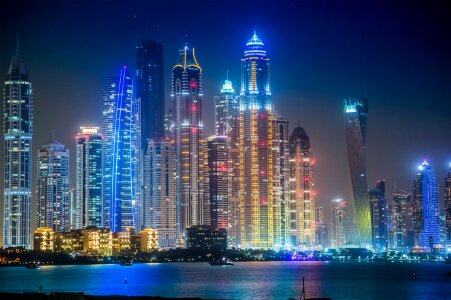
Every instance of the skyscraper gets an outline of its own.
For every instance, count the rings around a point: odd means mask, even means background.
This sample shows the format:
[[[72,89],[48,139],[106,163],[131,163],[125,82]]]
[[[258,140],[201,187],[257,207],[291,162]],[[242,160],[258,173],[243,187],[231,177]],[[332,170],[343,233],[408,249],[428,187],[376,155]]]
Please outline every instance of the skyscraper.
[[[288,126],[288,121],[282,118],[282,116],[275,113],[272,126],[274,130],[273,139],[273,147],[271,152],[272,160],[275,165],[274,172],[275,179],[273,188],[274,198],[275,198],[274,207],[274,245],[277,247],[285,247],[291,245],[290,230],[290,212],[289,175],[289,149]]]
[[[241,243],[240,235],[241,231],[240,224],[240,199],[239,195],[240,183],[239,173],[240,167],[238,138],[239,140],[239,96],[237,96],[230,80],[226,79],[221,90],[219,96],[214,97],[215,107],[215,112],[216,136],[227,136],[227,155],[228,181],[227,185],[228,191],[228,229],[227,231],[228,245],[232,247],[238,247]]]
[[[70,230],[70,197],[69,172],[69,150],[65,149],[64,145],[53,139],[48,145],[44,145],[37,153],[37,188],[36,192],[37,206],[37,227],[46,227],[51,228],[57,232],[65,232]]]
[[[173,67],[172,78],[172,86],[171,97],[173,102],[172,109],[174,129],[176,167],[176,211],[177,232],[178,238],[182,239],[186,228],[196,225],[204,225],[204,209],[206,205],[204,194],[205,182],[206,146],[203,140],[203,126],[201,117],[203,92],[202,89],[202,69],[197,61],[194,48],[190,49],[186,46],[179,51],[179,62]]]
[[[137,46],[136,75],[136,97],[140,99],[141,104],[140,117],[141,127],[140,125],[141,133],[142,147],[143,155],[146,153],[149,139],[160,139],[164,137],[164,98],[165,93],[164,88],[164,68],[163,45],[157,42],[150,40],[145,40]]]
[[[245,248],[251,248],[255,247],[270,248],[274,246],[274,219],[273,209],[275,203],[274,199],[275,163],[271,154],[274,139],[273,118],[273,113],[270,99],[271,95],[269,78],[270,64],[263,42],[255,32],[246,44],[244,56],[241,60],[240,121],[239,129],[240,184],[240,195],[241,211],[240,215],[241,237],[241,246]]]
[[[447,248],[451,248],[451,165],[450,163],[450,168],[448,172],[448,175],[445,181],[444,189],[445,195],[445,216],[446,238],[446,244]]]
[[[145,202],[143,203],[144,219],[144,228],[157,228],[159,248],[171,248],[176,247],[177,238],[176,233],[176,217],[175,194],[175,163],[174,142],[169,139],[162,139],[158,140],[150,139],[148,143],[148,149],[144,161],[146,171],[144,175],[145,181],[144,196]]]
[[[369,191],[370,209],[371,213],[373,249],[380,251],[384,250],[386,248],[387,236],[387,217],[388,209],[385,196],[385,181],[381,180],[377,182],[376,187]]]
[[[227,152],[228,148],[227,143],[227,138],[222,136],[212,136],[208,138],[207,146],[208,150],[208,178],[209,188],[210,210],[210,224],[215,228],[228,229],[229,214],[228,205],[228,161]]]
[[[99,127],[80,127],[80,131],[76,138],[76,194],[75,207],[76,223],[74,228],[79,229],[90,226],[103,227],[102,183],[103,181],[102,158],[103,137],[99,131]]]
[[[103,149],[103,158],[104,178],[103,187],[104,227],[109,227],[115,232],[120,231],[128,226],[138,227],[138,208],[136,188],[137,182],[139,145],[138,140],[139,101],[133,97],[133,81],[126,67],[122,67],[118,76],[114,76],[109,79],[106,91],[103,96],[102,111],[102,120],[101,131],[104,138]]]
[[[413,226],[416,236],[416,243],[419,247],[432,249],[434,245],[439,244],[439,225],[438,202],[438,186],[435,173],[426,160],[418,168],[418,172],[414,181],[413,194]]]
[[[310,144],[310,140],[305,130],[301,126],[294,129],[289,141],[290,157],[290,173],[289,180],[290,202],[291,236],[293,245],[305,245],[309,246],[314,244],[315,240],[315,201],[314,178],[314,166]]]
[[[328,247],[329,243],[328,238],[328,227],[325,223],[324,216],[324,207],[315,207],[315,244],[322,247],[323,249]]]
[[[3,106],[4,170],[4,200],[3,247],[14,247],[21,246],[29,249],[31,246],[31,237],[32,181],[32,152],[33,116],[33,93],[32,86],[29,74],[21,58],[19,50],[19,44],[18,41],[16,51],[13,57],[4,83]]]
[[[372,245],[371,230],[371,225],[370,204],[368,194],[366,175],[366,154],[367,132],[368,103],[367,99],[358,98],[344,99],[344,115],[350,173],[352,189],[353,201],[349,207],[348,216],[356,219],[357,228],[356,233],[352,235],[352,240],[347,242],[353,244],[357,244],[361,247],[367,247]]]
[[[406,249],[414,247],[414,234],[412,226],[412,208],[411,195],[404,192],[396,191],[393,195],[393,206],[392,217],[394,236],[394,245],[393,245],[395,249]]]
[[[331,246],[334,248],[339,248],[345,246],[347,243],[346,239],[347,223],[346,218],[347,220],[347,202],[342,199],[332,199],[331,227],[332,231],[331,238]]]

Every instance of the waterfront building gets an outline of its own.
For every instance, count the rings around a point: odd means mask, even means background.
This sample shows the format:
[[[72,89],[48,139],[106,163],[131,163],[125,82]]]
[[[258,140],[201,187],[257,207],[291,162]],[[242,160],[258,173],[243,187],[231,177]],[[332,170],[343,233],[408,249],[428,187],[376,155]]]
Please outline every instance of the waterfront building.
[[[91,226],[102,227],[103,223],[102,196],[102,185],[103,181],[102,160],[103,137],[100,133],[99,127],[80,127],[80,131],[77,135],[76,140],[76,197],[74,214],[75,218],[75,225],[73,229],[79,229]]]
[[[209,214],[208,204],[208,200],[205,194],[206,182],[206,144],[203,138],[203,126],[201,117],[203,92],[202,89],[202,69],[197,61],[194,48],[191,49],[186,46],[179,51],[179,62],[173,67],[172,76],[172,87],[171,92],[174,129],[176,172],[176,213],[177,235],[179,242],[183,243],[183,238],[185,230],[193,225],[201,225],[207,222],[208,219],[204,219],[204,213]]]
[[[274,136],[273,110],[271,103],[271,96],[269,76],[270,70],[270,61],[266,54],[263,42],[255,32],[246,44],[244,55],[241,62],[240,119],[239,132],[240,184],[240,204],[241,248],[272,248],[274,244],[274,213],[275,197],[274,193],[275,175],[275,163],[271,154],[273,148]]]
[[[412,219],[413,223],[413,229],[415,233],[415,245],[427,249],[432,250],[433,247],[439,244],[439,227],[438,204],[438,186],[435,173],[430,165],[425,160],[418,168],[418,172],[414,181],[412,205],[413,205]]]
[[[84,241],[83,240],[83,229],[76,229],[68,232],[57,233],[55,252],[71,253],[81,253],[83,250]]]
[[[326,224],[324,218],[324,207],[315,206],[315,244],[323,249],[327,248],[329,244],[328,230],[329,230],[328,226]]]
[[[444,189],[445,195],[445,223],[446,231],[445,229],[446,241],[446,247],[451,250],[451,165],[450,163],[450,168],[448,172],[448,175],[445,181]]]
[[[227,184],[228,210],[228,245],[231,247],[237,247],[241,244],[240,235],[241,231],[240,224],[240,199],[239,194],[240,184],[239,163],[240,165],[239,154],[239,146],[238,142],[239,136],[239,106],[240,100],[236,93],[231,81],[226,78],[219,95],[214,97],[215,107],[215,131],[217,136],[225,136],[227,139],[227,158],[228,180]]]
[[[186,248],[196,250],[208,250],[225,251],[227,248],[227,233],[226,229],[219,228],[215,228],[210,226],[202,225],[197,225],[187,229],[187,235]]]
[[[330,243],[332,248],[340,248],[346,246],[347,242],[346,240],[347,222],[346,223],[347,215],[347,202],[342,199],[333,199],[332,202],[331,227],[332,231]]]
[[[371,221],[370,205],[368,193],[366,174],[366,162],[367,132],[368,100],[360,98],[344,99],[344,116],[346,136],[352,191],[353,200],[349,206],[348,217],[356,220],[356,229],[348,241],[348,243],[358,245],[361,247],[370,247],[372,244]]]
[[[144,228],[140,233],[140,248],[142,252],[150,252],[154,250],[158,249],[159,242],[158,239],[159,239],[157,230],[153,228]]]
[[[45,145],[37,151],[37,182],[36,189],[37,211],[36,221],[37,227],[48,227],[58,232],[68,231],[70,228],[70,196],[69,173],[69,151],[63,145],[54,139],[47,145]]]
[[[86,254],[95,256],[99,255],[100,256],[111,256],[113,253],[113,232],[108,228],[88,227],[82,231],[83,235],[83,250]]]
[[[46,227],[39,227],[34,231],[33,238],[33,250],[46,251],[52,252],[56,250],[55,246],[56,242],[57,234],[52,228]]]
[[[371,213],[372,237],[372,245],[374,250],[381,251],[385,250],[387,246],[387,217],[388,209],[386,200],[385,195],[385,181],[381,180],[377,182],[376,187],[369,191],[370,209]]]
[[[144,224],[145,228],[152,228],[158,230],[159,236],[158,242],[160,248],[171,248],[176,247],[177,238],[176,233],[176,217],[175,194],[175,159],[174,142],[169,139],[158,140],[150,139],[148,143],[148,149],[144,161],[144,184],[144,201],[143,205],[144,217]]]
[[[228,229],[228,211],[228,165],[228,160],[227,153],[228,155],[227,137],[214,135],[209,137],[207,142],[208,154],[208,180],[209,188],[210,210],[210,223],[212,227],[217,228]]]
[[[32,179],[32,145],[33,123],[33,92],[32,85],[29,74],[20,55],[19,48],[19,43],[17,39],[17,46],[4,82],[3,99],[3,129],[4,153],[3,214],[3,247],[24,247],[30,250],[31,244]]]
[[[412,209],[411,194],[399,191],[396,191],[393,195],[393,199],[392,218],[394,237],[393,246],[395,249],[404,250],[412,248],[414,245],[414,234],[412,226]]]
[[[109,79],[102,103],[102,119],[101,132],[104,139],[102,153],[103,151],[103,227],[110,228],[115,232],[121,231],[124,227],[133,226],[139,230],[140,226],[138,189],[139,179],[139,101],[133,97],[133,81],[126,67],[122,67],[118,76],[113,76]]]
[[[315,207],[314,164],[311,151],[310,140],[305,130],[301,126],[294,129],[289,141],[290,158],[289,179],[290,203],[290,228],[292,243],[294,245],[299,245],[310,246],[315,244]]]

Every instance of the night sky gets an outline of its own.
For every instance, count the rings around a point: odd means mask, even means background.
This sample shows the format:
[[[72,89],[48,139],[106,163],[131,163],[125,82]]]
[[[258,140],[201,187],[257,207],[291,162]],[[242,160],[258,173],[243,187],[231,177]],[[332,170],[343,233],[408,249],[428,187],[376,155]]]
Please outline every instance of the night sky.
[[[255,25],[258,34],[265,44],[271,61],[271,87],[275,109],[290,121],[290,132],[300,123],[309,135],[317,164],[316,175],[318,205],[324,205],[337,197],[348,198],[351,194],[343,120],[342,99],[346,97],[366,97],[369,101],[368,138],[368,187],[373,187],[378,179],[387,179],[387,197],[391,200],[395,182],[400,189],[411,192],[417,165],[426,158],[436,171],[440,187],[440,206],[443,207],[443,185],[451,157],[451,11],[443,4],[426,2],[422,4],[354,1],[306,2],[239,2],[148,1],[142,2],[92,1],[0,1],[0,77],[6,75],[16,45],[15,34],[20,31],[20,49],[32,79],[34,91],[34,150],[48,142],[55,128],[55,138],[71,149],[72,175],[75,171],[75,136],[80,125],[100,125],[101,93],[109,76],[118,73],[121,66],[126,65],[135,72],[135,46],[142,38],[142,27],[145,37],[165,43],[166,111],[170,108],[170,82],[172,66],[178,61],[178,50],[186,42],[196,49],[197,60],[203,68],[204,92],[203,113],[206,135],[214,132],[213,96],[217,95],[228,70],[235,89],[239,90],[240,62],[245,44],[252,34]]]

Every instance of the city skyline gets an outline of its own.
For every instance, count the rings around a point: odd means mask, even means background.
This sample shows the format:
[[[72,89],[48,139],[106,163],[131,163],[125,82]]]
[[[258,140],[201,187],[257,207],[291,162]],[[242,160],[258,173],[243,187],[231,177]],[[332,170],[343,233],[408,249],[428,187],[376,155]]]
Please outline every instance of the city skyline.
[[[324,156],[325,151],[323,147],[319,141],[322,139],[320,135],[314,136],[308,128],[310,126],[314,127],[319,125],[316,125],[312,122],[304,122],[308,124],[305,124],[300,120],[303,127],[305,126],[311,137],[316,160],[318,161],[318,174],[320,174],[318,178],[319,183],[317,188],[319,192],[318,201],[323,205],[330,205],[330,201],[333,197],[332,193],[339,193],[333,196],[341,196],[346,199],[349,199],[350,193],[349,184],[341,184],[339,188],[334,188],[333,191],[335,192],[331,192],[332,189],[325,193],[326,187],[321,185],[321,182],[326,182],[325,178],[326,174],[325,170],[328,170],[331,166],[325,168],[323,164],[322,172],[320,167],[322,163],[324,164],[328,155]],[[372,185],[373,181],[374,183],[373,178],[380,179],[387,179],[387,184],[393,186],[394,182],[398,182],[398,186],[405,190],[411,190],[411,185],[410,183],[413,177],[414,171],[411,170],[407,173],[406,169],[408,170],[409,166],[403,165],[403,172],[401,173],[406,173],[411,175],[404,176],[398,180],[388,179],[382,175],[378,175],[370,166],[375,164],[374,160],[378,160],[373,158],[375,155],[376,159],[378,156],[373,154],[373,156],[369,155],[371,156],[367,159],[369,166],[367,169],[370,179],[368,179],[368,185]],[[369,132],[368,136],[369,144],[369,152],[371,152],[371,141],[376,142],[383,139],[382,135],[374,135],[375,128],[371,133],[371,127],[377,127],[382,126],[381,122],[381,118],[380,111],[378,116],[378,99],[365,94],[364,96],[369,98],[369,104],[371,112],[369,118],[369,124],[368,128]],[[203,100],[205,102],[210,102],[210,109],[206,104],[206,108],[203,108],[204,114],[204,119],[208,120],[208,116],[213,114],[212,106],[211,104],[213,101],[213,95],[217,95],[221,84],[218,83],[216,89],[208,91],[208,96],[204,95]],[[75,145],[75,141],[69,139],[75,135],[77,131],[74,131],[69,135],[62,134],[60,135],[57,130],[56,137],[60,140],[64,140],[63,144],[66,144],[69,149],[74,153],[76,151],[73,151]],[[273,100],[274,105],[275,104],[277,112],[281,113],[285,116],[291,112],[285,108],[287,107],[283,104],[283,98],[278,91],[279,95],[275,94],[274,98],[278,100]],[[235,75],[233,76],[235,79],[231,81],[235,83],[233,84],[237,87],[239,82],[236,78],[238,78],[237,73],[236,61],[239,54],[234,53],[233,56],[236,60],[229,65],[234,66],[234,71]],[[82,125],[81,123],[70,125],[72,126],[76,126],[76,128],[83,125],[92,125],[90,124],[98,125],[100,124],[99,119],[101,119],[97,116],[90,121],[86,121]],[[336,132],[337,139],[344,140],[345,135],[343,130],[339,127],[342,123],[342,120],[336,124],[337,128],[341,129]],[[277,53],[277,44],[273,42],[268,42],[271,59],[273,58],[273,51]],[[444,165],[443,170],[447,171],[448,163],[446,160],[448,153],[444,153],[433,157],[443,157],[442,164]],[[271,70],[272,78],[273,82],[273,78],[284,77],[282,72],[280,73],[275,73],[274,69]],[[348,174],[347,165],[347,161],[345,161],[344,168],[340,168],[340,174],[346,175]],[[444,102],[441,104],[445,109],[445,110],[440,113],[435,113],[439,116],[443,116],[446,117],[446,106],[446,102]],[[37,135],[47,136],[48,138],[49,134],[43,130],[36,130]],[[425,157],[415,157],[413,162],[411,163],[415,165],[411,169],[416,168],[416,162],[423,159]],[[211,133],[214,128],[210,119],[208,126],[203,127],[208,128],[208,132]],[[34,138],[34,145],[42,145],[43,141],[38,138]],[[436,170],[441,170],[441,166],[437,162],[433,160],[433,165]],[[440,178],[444,176],[445,172],[437,171],[438,180],[441,182]],[[290,123],[290,133],[291,130],[297,122],[293,121],[291,116]],[[446,131],[443,131],[443,127],[442,130],[437,131],[444,133],[444,145],[446,145],[447,136],[446,135]],[[121,62],[110,61],[108,65],[121,65]],[[172,52],[176,49],[181,48],[180,46],[177,48],[165,49],[165,53]],[[204,65],[204,63],[202,64],[207,72],[210,69],[216,68],[212,65],[209,67]],[[397,164],[394,158],[392,161],[388,161],[385,165],[385,167],[393,163]],[[443,207],[442,200],[442,193],[439,193],[440,207]],[[175,59],[171,59],[171,55],[166,56],[166,61],[172,62]],[[39,117],[35,112],[35,119],[42,120],[43,116],[42,113]],[[166,67],[165,70],[165,81],[170,73]],[[197,48],[195,49],[201,53],[207,53],[206,49],[202,51],[202,48]],[[241,30],[245,32],[248,36],[248,33],[252,29],[243,28]],[[336,98],[334,105],[336,104],[340,105],[341,98]],[[342,117],[339,111],[334,111],[337,116],[334,118],[338,118]],[[410,129],[406,131],[408,132],[414,131],[416,132],[419,130],[417,126],[415,129]],[[32,75],[35,73],[30,72],[32,77],[37,79],[40,77],[37,75]],[[97,94],[96,98],[95,95],[91,95],[90,98],[101,99]],[[318,118],[316,122],[320,124],[325,121]],[[425,128],[431,128],[432,124],[427,123]],[[352,91],[346,96],[356,96]],[[265,30],[258,31],[259,35],[261,31],[264,37],[265,34]],[[98,78],[97,80],[104,83],[104,79]],[[201,55],[202,59],[202,63],[204,60],[205,55]],[[40,90],[41,98],[45,96]],[[421,149],[428,147],[425,143]],[[71,185],[74,186],[74,179],[72,179]],[[128,61],[134,57],[126,57]],[[242,46],[242,41],[239,41],[238,44]],[[134,44],[128,45],[133,49]],[[2,59],[3,57],[4,50],[2,47]],[[300,113],[303,111],[302,106],[300,107]],[[166,112],[170,106],[166,105]],[[409,145],[402,145],[405,147],[412,147]],[[391,194],[387,192],[388,197],[389,199]],[[226,78],[223,73],[223,77],[221,81]],[[168,99],[167,90],[166,93],[166,99]],[[68,139],[73,143],[66,142]],[[36,90],[36,85],[34,82],[33,84]],[[375,107],[375,111],[373,113],[373,106]],[[25,56],[25,61],[28,62],[28,60]],[[3,43],[3,33],[2,35],[2,45]],[[130,70],[135,70],[132,66]],[[204,137],[208,136],[208,134],[204,134]],[[443,151],[445,151],[446,147],[443,147]],[[3,58],[1,64],[3,67]],[[339,134],[339,131],[342,131],[342,134]],[[277,70],[277,66],[275,63],[275,67]],[[441,101],[445,101],[444,97]],[[10,43],[5,43],[6,46]],[[446,95],[446,88],[444,92]],[[330,195],[326,197],[327,193]],[[399,144],[398,147],[402,147]],[[344,157],[341,154],[340,157]],[[348,177],[347,175],[342,177]],[[332,179],[329,177],[329,181]],[[23,50],[26,52],[28,50]],[[307,99],[306,102],[309,102]],[[99,95],[101,91],[100,89]],[[98,110],[96,113],[98,114]],[[75,168],[71,168],[72,170]],[[99,100],[96,101],[100,102]],[[339,181],[338,179],[335,180]],[[304,103],[302,104],[308,104]],[[379,122],[376,121],[379,120]],[[446,126],[446,120],[445,123]],[[315,132],[315,130],[312,131]],[[448,141],[449,144],[449,138]],[[320,154],[323,153],[323,155]]]

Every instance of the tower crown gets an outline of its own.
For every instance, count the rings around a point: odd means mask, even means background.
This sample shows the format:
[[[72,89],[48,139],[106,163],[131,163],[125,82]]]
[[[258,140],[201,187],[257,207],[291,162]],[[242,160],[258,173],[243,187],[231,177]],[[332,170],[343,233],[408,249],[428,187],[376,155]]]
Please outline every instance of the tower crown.
[[[247,41],[246,46],[244,53],[245,58],[246,57],[253,56],[257,56],[266,57],[266,50],[264,49],[264,45],[263,41],[259,38],[254,29],[254,32],[253,36]]]

